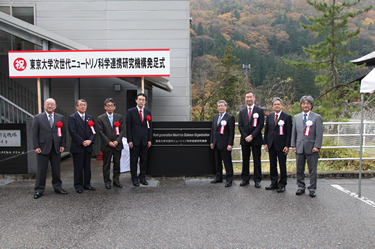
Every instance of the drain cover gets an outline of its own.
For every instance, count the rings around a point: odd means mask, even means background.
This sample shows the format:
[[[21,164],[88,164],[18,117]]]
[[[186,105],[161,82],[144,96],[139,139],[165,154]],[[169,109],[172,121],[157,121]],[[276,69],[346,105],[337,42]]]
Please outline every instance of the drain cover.
[[[160,179],[158,186],[164,187],[169,186],[185,186],[185,180],[181,179],[162,179],[161,181]]]

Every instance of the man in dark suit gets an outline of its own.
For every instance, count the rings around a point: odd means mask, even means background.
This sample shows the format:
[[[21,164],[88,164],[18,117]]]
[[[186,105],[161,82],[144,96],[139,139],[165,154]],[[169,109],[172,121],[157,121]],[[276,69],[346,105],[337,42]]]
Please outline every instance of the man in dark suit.
[[[56,103],[54,99],[48,97],[44,104],[45,112],[39,114],[34,117],[32,125],[33,146],[35,151],[37,154],[37,173],[36,178],[34,199],[38,199],[42,196],[45,189],[46,176],[49,162],[51,163],[52,177],[52,183],[55,193],[62,194],[67,194],[67,192],[62,189],[62,182],[60,176],[60,169],[61,153],[63,152],[66,145],[66,136],[64,120],[63,116],[54,112],[56,108]]]
[[[120,164],[121,152],[123,148],[122,139],[124,135],[124,123],[122,115],[113,112],[116,108],[116,102],[111,98],[107,98],[104,102],[104,108],[107,112],[97,117],[98,128],[98,132],[101,138],[101,148],[100,148],[103,153],[103,174],[105,186],[107,189],[111,189],[110,169],[111,161],[113,155],[113,185],[117,187],[122,188],[123,187],[119,180],[120,174]]]
[[[233,145],[234,138],[234,134],[235,120],[233,115],[226,113],[227,106],[227,102],[223,100],[219,100],[217,103],[219,114],[214,115],[211,130],[210,145],[211,149],[213,149],[215,153],[216,177],[211,183],[219,183],[223,181],[222,176],[222,160],[224,163],[226,174],[226,183],[225,187],[231,187],[233,179],[233,167],[231,154]]]
[[[310,96],[303,96],[300,101],[300,105],[302,109],[302,113],[295,115],[293,121],[291,144],[292,150],[296,153],[297,181],[298,189],[295,195],[301,195],[305,193],[305,183],[304,176],[305,164],[307,160],[310,178],[309,194],[312,198],[316,196],[317,175],[317,165],[319,156],[319,152],[322,145],[323,137],[323,125],[321,116],[311,111],[314,104],[314,99]]]
[[[90,182],[91,180],[91,154],[93,150],[93,146],[92,145],[95,139],[96,135],[96,126],[94,120],[92,116],[86,113],[87,103],[84,99],[80,99],[76,101],[75,105],[77,112],[71,115],[68,120],[68,127],[71,138],[72,138],[71,143],[70,151],[73,155],[74,175],[74,187],[78,193],[83,193],[83,188],[87,190],[95,190],[95,188],[91,186]]]
[[[286,163],[287,155],[289,151],[291,137],[292,123],[292,119],[290,115],[282,111],[283,103],[279,97],[275,97],[272,101],[272,107],[275,112],[268,115],[266,119],[265,133],[264,134],[265,151],[269,152],[271,185],[264,188],[267,190],[277,189],[277,192],[281,193],[285,191],[285,187],[287,184],[287,176]],[[280,173],[280,179],[278,182],[277,160],[279,161]]]
[[[250,155],[250,151],[252,151],[253,158],[254,164],[254,180],[256,189],[261,187],[260,183],[262,179],[261,166],[261,147],[263,143],[262,135],[262,131],[264,124],[264,113],[263,109],[259,107],[254,105],[255,99],[255,95],[253,91],[247,91],[245,94],[245,99],[247,106],[239,112],[239,120],[238,125],[241,136],[240,144],[241,144],[243,162],[241,175],[242,179],[240,186],[245,186],[249,184],[250,177],[249,166]]]
[[[127,113],[126,119],[127,139],[129,145],[130,151],[130,164],[131,178],[134,186],[139,187],[138,177],[141,184],[148,185],[148,183],[145,178],[146,174],[147,160],[148,153],[148,149],[151,145],[152,137],[152,129],[151,110],[144,108],[147,101],[147,97],[144,93],[139,93],[136,98],[137,106],[129,109]],[[140,172],[137,177],[137,170],[138,158],[140,158]]]

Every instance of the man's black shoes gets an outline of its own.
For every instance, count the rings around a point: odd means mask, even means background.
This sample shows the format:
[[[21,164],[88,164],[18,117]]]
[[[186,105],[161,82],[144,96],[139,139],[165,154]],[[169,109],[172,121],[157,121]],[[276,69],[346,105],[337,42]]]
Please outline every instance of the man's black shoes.
[[[54,192],[58,194],[67,194],[68,192],[62,189],[55,189]]]
[[[248,185],[249,185],[249,181],[242,181],[240,184],[241,187]]]
[[[278,188],[277,192],[280,193],[284,192],[285,191],[285,187],[282,186]]]
[[[303,189],[298,189],[296,193],[296,195],[301,195],[305,193],[305,190]]]
[[[271,183],[271,185],[264,188],[267,190],[279,189],[278,188],[278,186],[276,185],[272,185]]]
[[[222,180],[214,179],[216,180],[211,181],[211,184],[221,183],[224,181]]]
[[[255,188],[260,188],[261,187],[260,182],[255,182]]]
[[[40,198],[43,194],[44,193],[36,192],[35,191],[34,198],[35,199],[36,199]]]

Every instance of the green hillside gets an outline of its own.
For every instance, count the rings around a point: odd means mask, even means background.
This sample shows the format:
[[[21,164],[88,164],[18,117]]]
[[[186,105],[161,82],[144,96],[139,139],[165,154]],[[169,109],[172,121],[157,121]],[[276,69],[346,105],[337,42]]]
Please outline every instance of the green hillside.
[[[308,94],[315,97],[319,95],[319,90],[314,83],[316,72],[306,69],[297,69],[284,63],[283,58],[302,61],[309,60],[301,48],[318,42],[314,35],[302,29],[299,23],[309,24],[305,16],[317,16],[317,12],[303,0],[190,0],[191,19],[192,61],[193,75],[191,84],[195,83],[194,71],[197,61],[201,61],[202,56],[210,55],[219,58],[223,57],[225,50],[228,45],[233,47],[232,53],[239,59],[238,64],[251,64],[251,69],[247,72],[250,84],[253,88],[264,91],[263,86],[268,85],[276,80],[292,82],[288,92],[291,98],[299,99],[303,95]],[[349,49],[359,53],[352,58],[340,58],[345,62],[375,51],[375,12],[373,9],[349,21],[349,29],[361,28],[361,37],[350,44]],[[340,75],[340,82],[349,82],[364,74],[364,69]],[[373,0],[363,0],[354,7],[361,10],[373,4]]]

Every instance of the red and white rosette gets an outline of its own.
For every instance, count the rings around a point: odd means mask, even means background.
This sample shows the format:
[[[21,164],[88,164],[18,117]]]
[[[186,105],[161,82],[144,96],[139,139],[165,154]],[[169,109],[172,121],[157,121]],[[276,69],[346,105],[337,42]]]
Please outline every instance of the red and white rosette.
[[[58,137],[62,137],[62,132],[61,128],[63,125],[63,123],[59,121],[56,123],[57,131],[57,135]]]
[[[310,120],[309,119],[306,123],[306,125],[304,135],[306,136],[310,136],[311,127],[313,124],[314,123]]]
[[[279,131],[279,135],[284,135],[284,132],[283,127],[285,123],[284,120],[280,120],[278,121]]]
[[[116,135],[119,135],[119,129],[120,123],[118,122],[114,122],[115,132],[116,130]]]
[[[147,124],[147,125],[148,130],[150,128],[149,121],[151,120],[151,116],[149,115],[148,114],[146,118]]]
[[[253,127],[256,127],[258,122],[259,114],[258,113],[254,113],[253,116]]]
[[[95,130],[93,126],[94,126],[94,122],[90,120],[89,122],[88,120],[88,124],[91,130],[92,134],[96,134]]]
[[[226,124],[227,126],[227,121],[226,120],[222,120],[220,124],[221,124],[220,130],[220,134],[224,134],[225,128]]]

